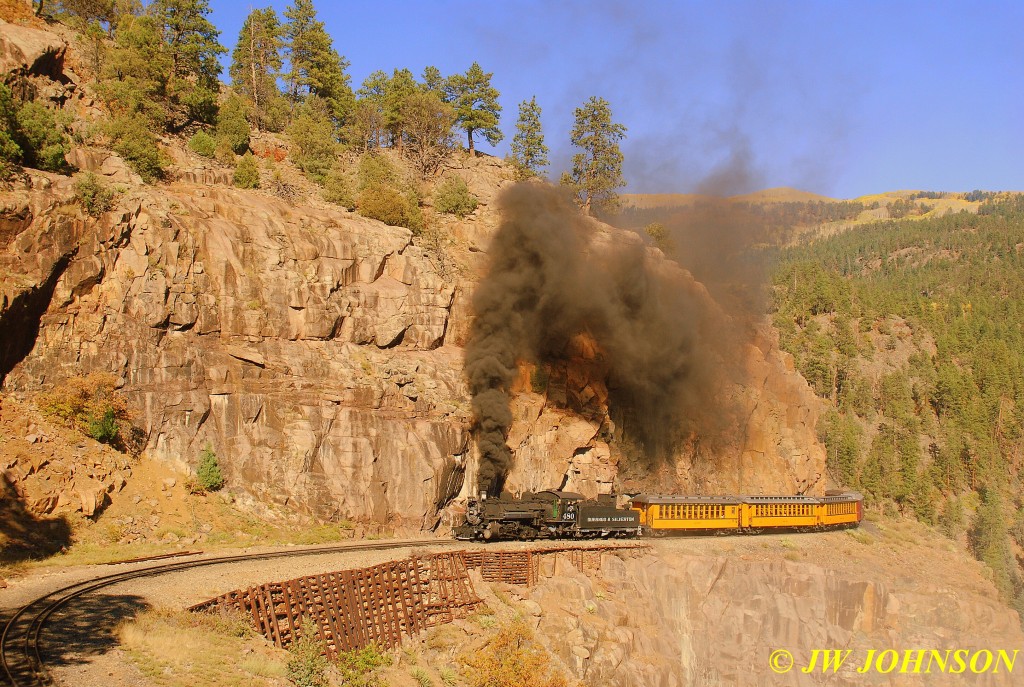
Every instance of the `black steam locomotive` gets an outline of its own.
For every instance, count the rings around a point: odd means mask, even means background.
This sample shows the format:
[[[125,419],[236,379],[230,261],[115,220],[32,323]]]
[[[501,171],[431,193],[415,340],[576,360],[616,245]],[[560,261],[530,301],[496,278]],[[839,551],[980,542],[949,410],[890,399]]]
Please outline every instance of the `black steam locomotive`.
[[[526,492],[519,498],[510,497],[470,499],[468,503],[465,524],[455,528],[454,534],[457,539],[469,540],[571,538],[633,537],[640,534],[639,514],[636,510],[616,508],[614,497],[603,495],[594,500],[586,500],[581,494],[555,490],[534,493]]]

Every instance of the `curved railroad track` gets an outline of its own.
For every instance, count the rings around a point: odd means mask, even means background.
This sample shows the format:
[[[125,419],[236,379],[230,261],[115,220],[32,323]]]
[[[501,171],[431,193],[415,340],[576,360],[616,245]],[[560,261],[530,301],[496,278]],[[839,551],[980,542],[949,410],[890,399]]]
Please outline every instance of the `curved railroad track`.
[[[54,613],[72,600],[100,589],[133,579],[156,576],[204,566],[296,556],[307,556],[347,551],[365,551],[419,547],[443,544],[445,540],[431,539],[363,542],[324,547],[295,548],[278,551],[194,559],[148,566],[93,578],[58,589],[38,598],[16,610],[11,618],[4,624],[0,638],[0,665],[5,682],[12,687],[32,687],[52,684],[45,666],[42,633],[47,622]]]

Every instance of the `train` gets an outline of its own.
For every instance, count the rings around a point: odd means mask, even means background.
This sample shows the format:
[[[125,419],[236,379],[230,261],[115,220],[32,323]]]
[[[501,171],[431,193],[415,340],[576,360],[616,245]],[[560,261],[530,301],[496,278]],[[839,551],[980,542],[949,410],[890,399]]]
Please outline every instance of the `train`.
[[[857,527],[863,518],[863,495],[852,491],[829,491],[821,498],[802,495],[786,496],[692,496],[640,494],[625,497],[626,507],[617,506],[618,497],[600,494],[596,499],[587,499],[581,494],[559,490],[523,493],[519,498],[506,495],[495,498],[482,497],[469,500],[464,522],[452,531],[456,539],[469,540],[624,538],[689,533],[725,534],[730,533],[755,534],[773,530],[812,531]]]

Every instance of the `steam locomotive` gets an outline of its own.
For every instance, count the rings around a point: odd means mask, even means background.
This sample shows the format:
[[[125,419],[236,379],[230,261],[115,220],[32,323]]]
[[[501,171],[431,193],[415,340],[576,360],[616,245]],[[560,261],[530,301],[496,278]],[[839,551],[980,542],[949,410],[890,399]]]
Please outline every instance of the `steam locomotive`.
[[[640,535],[640,516],[636,510],[616,508],[614,497],[602,494],[595,500],[586,500],[581,494],[557,490],[548,490],[536,493],[526,492],[519,498],[510,497],[469,499],[464,525],[455,528],[454,534],[457,539],[472,540],[516,539],[633,537]]]
[[[590,538],[660,536],[669,533],[759,533],[771,530],[817,531],[858,526],[863,517],[862,495],[856,492],[830,491],[822,498],[807,496],[713,496],[637,495],[632,497],[628,508],[618,508],[612,495],[599,495],[596,500],[587,500],[581,494],[556,490],[526,493],[519,498],[512,497],[469,499],[464,523],[453,530],[456,539],[471,540],[566,538]]]

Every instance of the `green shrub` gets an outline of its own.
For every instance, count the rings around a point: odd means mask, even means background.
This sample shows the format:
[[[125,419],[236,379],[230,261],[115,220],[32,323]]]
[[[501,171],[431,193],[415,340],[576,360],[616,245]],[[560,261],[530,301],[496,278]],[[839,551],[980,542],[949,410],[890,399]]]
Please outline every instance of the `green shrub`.
[[[434,682],[428,673],[421,668],[416,668],[409,672],[411,676],[420,687],[434,687]]]
[[[176,98],[181,107],[183,107],[188,121],[212,124],[217,120],[218,113],[217,100],[217,92],[209,87],[191,83],[175,93]]]
[[[302,630],[300,638],[291,644],[288,649],[290,656],[287,663],[287,678],[298,687],[328,687],[329,683],[327,672],[329,666],[329,662],[325,655],[326,648],[311,622],[304,620],[302,624]]]
[[[652,222],[645,226],[644,231],[651,238],[654,245],[667,255],[673,254],[674,244],[667,228],[661,222]]]
[[[237,157],[231,145],[230,141],[224,138],[218,138],[215,153],[215,159],[224,165],[234,167],[237,163]]]
[[[100,443],[113,444],[117,442],[120,432],[116,416],[114,409],[108,407],[101,417],[91,417],[88,421],[88,435]]]
[[[217,142],[211,135],[204,131],[199,131],[189,139],[188,145],[191,150],[204,157],[213,158],[216,150]]]
[[[352,191],[346,174],[339,166],[335,166],[328,174],[324,183],[323,198],[328,202],[343,206],[350,210],[355,209],[356,205],[355,197]]]
[[[413,213],[407,196],[390,186],[376,186],[367,188],[360,193],[356,204],[358,212],[365,217],[378,220],[388,225],[408,227],[412,220]]]
[[[477,198],[471,194],[465,181],[458,176],[448,176],[437,187],[434,194],[434,203],[436,211],[446,214],[454,214],[460,218],[464,218],[475,210],[478,204]]]
[[[2,115],[3,104],[0,101],[0,180],[5,180],[10,178],[14,173],[22,158],[22,152],[12,135],[13,127],[7,126]]]
[[[216,491],[223,487],[224,481],[216,454],[208,444],[201,453],[200,460],[196,475],[196,481],[199,487],[206,491]]]
[[[69,141],[63,126],[58,123],[53,110],[38,102],[34,101],[25,103],[18,109],[16,139],[22,151],[24,163],[30,167],[53,172],[65,172],[70,168],[64,157],[69,151]]]
[[[258,117],[262,130],[278,133],[282,132],[285,128],[289,121],[291,113],[291,106],[287,98],[275,90],[270,93],[268,98],[261,104],[262,113]]]
[[[335,128],[322,100],[313,96],[304,105],[299,108],[293,122],[287,129],[287,133],[293,145],[290,154],[293,162],[317,183],[323,183],[329,171],[336,165],[338,149]]]
[[[259,188],[259,170],[255,158],[251,152],[247,152],[242,157],[237,166],[234,173],[234,186],[245,189],[252,189]]]
[[[1024,508],[1018,509],[1012,522],[1010,529],[1010,533],[1014,540],[1018,546],[1024,546]]]
[[[561,671],[544,648],[535,641],[533,633],[521,619],[508,626],[504,627],[483,647],[470,653],[463,654],[460,658],[466,669],[467,684],[473,687],[519,687],[524,684],[533,687],[565,687],[568,683]]]
[[[217,119],[216,132],[218,138],[226,140],[234,153],[241,155],[249,148],[250,138],[250,128],[247,116],[248,107],[240,97],[232,94],[221,106]]]
[[[399,175],[392,165],[382,155],[375,153],[366,153],[360,159],[357,170],[357,190],[362,191],[368,188],[378,186],[398,186],[400,182]]]
[[[340,652],[336,664],[341,676],[341,684],[356,687],[370,687],[381,684],[380,680],[372,673],[380,668],[391,665],[392,659],[390,655],[383,652],[379,646],[372,643],[363,649],[344,652]]]
[[[122,423],[129,424],[130,419],[126,404],[116,389],[116,376],[104,373],[92,373],[87,376],[71,378],[49,393],[40,398],[39,407],[45,413],[60,419],[85,434],[103,443],[109,444],[120,450],[124,449],[125,442],[121,431]]]
[[[412,230],[415,235],[421,235],[425,228],[425,223],[422,211],[420,207],[420,198],[418,194],[415,190],[411,189],[404,194],[406,200],[407,216],[407,220],[404,226]]]
[[[105,184],[92,172],[88,172],[76,178],[75,185],[76,198],[87,214],[95,217],[110,209],[113,205],[115,192]]]
[[[146,120],[140,116],[124,115],[111,120],[105,129],[113,141],[112,147],[145,182],[152,183],[164,177],[166,160],[157,145],[157,138]]]
[[[8,179],[14,172],[16,167],[22,161],[22,150],[15,140],[17,129],[17,111],[10,88],[0,82],[0,179]]]

